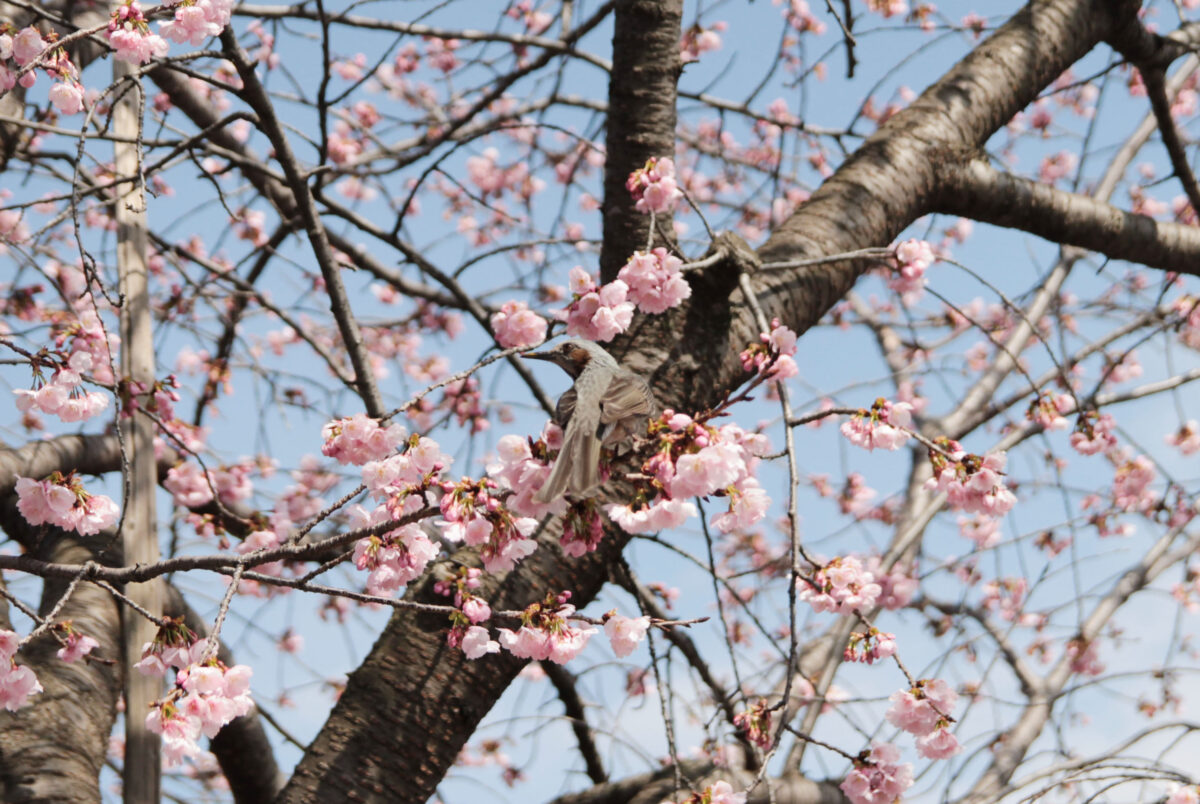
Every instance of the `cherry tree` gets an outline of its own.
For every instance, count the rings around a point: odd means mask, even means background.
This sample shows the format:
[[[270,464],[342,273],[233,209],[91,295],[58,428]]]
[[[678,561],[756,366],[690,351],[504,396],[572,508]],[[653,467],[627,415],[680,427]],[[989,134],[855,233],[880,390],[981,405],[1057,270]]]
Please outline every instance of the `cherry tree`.
[[[195,0],[151,4],[0,1],[0,369],[11,397],[1,442],[0,773],[6,801],[281,801],[829,802],[1083,800],[1197,801],[1194,618],[1200,599],[1196,453],[1200,451],[1200,229],[1190,130],[1198,118],[1195,1],[1038,0],[996,15],[902,0],[687,3],[677,0],[257,4]],[[650,385],[658,410],[602,451],[600,488],[539,496],[562,449],[570,378],[521,355],[561,335],[597,342]]]

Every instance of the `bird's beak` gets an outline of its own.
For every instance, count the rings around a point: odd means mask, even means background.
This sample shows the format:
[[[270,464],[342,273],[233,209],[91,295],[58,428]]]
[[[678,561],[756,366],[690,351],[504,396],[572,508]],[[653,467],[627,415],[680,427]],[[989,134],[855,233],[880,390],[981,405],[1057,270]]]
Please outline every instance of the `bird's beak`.
[[[537,352],[531,351],[522,354],[521,357],[527,359],[535,359],[551,361],[555,359],[554,355],[548,352]]]

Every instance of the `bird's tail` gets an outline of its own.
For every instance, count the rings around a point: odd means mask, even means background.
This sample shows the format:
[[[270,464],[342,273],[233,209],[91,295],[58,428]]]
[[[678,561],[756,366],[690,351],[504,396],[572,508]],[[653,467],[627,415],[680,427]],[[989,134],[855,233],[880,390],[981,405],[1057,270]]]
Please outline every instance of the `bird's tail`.
[[[601,444],[594,434],[581,427],[569,425],[559,454],[548,478],[540,490],[532,498],[540,504],[549,504],[566,495],[582,498],[588,496],[599,484],[599,468]]]

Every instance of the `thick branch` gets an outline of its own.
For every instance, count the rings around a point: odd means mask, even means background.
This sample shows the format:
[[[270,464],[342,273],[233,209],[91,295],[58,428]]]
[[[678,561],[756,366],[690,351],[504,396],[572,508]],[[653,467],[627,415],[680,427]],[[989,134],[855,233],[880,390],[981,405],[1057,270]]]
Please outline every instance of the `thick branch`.
[[[1159,269],[1200,276],[1200,228],[1158,221],[1146,216],[1127,212],[1092,198],[999,171],[980,159],[963,164],[943,164],[941,172],[946,185],[935,210],[1032,233],[1047,239],[1099,252],[1113,259],[1129,260]]]
[[[645,248],[650,224],[649,218],[635,212],[633,200],[625,185],[628,176],[652,157],[674,157],[676,114],[676,88],[681,69],[679,42],[681,34],[682,4],[679,0],[631,0],[622,4],[615,16],[613,46],[613,77],[609,89],[603,213],[603,242],[600,260],[602,282],[612,281],[633,252]],[[660,216],[657,225],[671,232],[670,217]]]

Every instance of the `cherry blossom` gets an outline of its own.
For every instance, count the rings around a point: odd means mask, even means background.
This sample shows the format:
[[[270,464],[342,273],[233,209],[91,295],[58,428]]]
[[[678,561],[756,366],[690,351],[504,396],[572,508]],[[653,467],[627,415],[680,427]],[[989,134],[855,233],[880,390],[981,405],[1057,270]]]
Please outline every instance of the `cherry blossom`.
[[[650,618],[646,616],[631,618],[613,613],[605,617],[604,630],[610,641],[613,652],[617,657],[624,657],[629,656],[645,636],[650,624]]]
[[[564,664],[574,658],[580,652],[597,629],[572,625],[569,619],[576,609],[566,601],[570,598],[569,592],[554,597],[548,597],[547,602],[532,604],[522,615],[522,626],[515,632],[506,628],[500,628],[497,633],[500,646],[517,657]]]
[[[890,723],[918,737],[928,735],[947,719],[957,702],[957,693],[942,679],[919,680],[911,690],[894,692],[889,699],[893,704],[885,716]]]
[[[1188,456],[1200,451],[1200,425],[1194,420],[1188,420],[1175,432],[1165,437],[1165,442],[1169,445],[1177,447],[1183,455]]]
[[[491,640],[488,630],[481,626],[472,626],[467,628],[460,644],[463,651],[467,658],[475,660],[489,653],[499,653],[500,645],[497,641]]]
[[[524,302],[511,301],[503,303],[499,312],[493,314],[490,322],[498,343],[504,348],[536,346],[545,340],[548,325],[546,320],[529,309]]]
[[[1084,455],[1091,455],[1106,452],[1116,446],[1117,440],[1112,431],[1115,426],[1112,416],[1106,413],[1101,414],[1094,410],[1090,410],[1080,414],[1074,431],[1070,437],[1070,444],[1075,450]]]
[[[669,253],[665,248],[659,247],[649,252],[636,252],[620,270],[617,277],[627,285],[627,298],[645,313],[661,313],[676,306],[691,296],[691,286],[684,280],[681,271],[682,261]]]
[[[635,304],[627,300],[628,286],[619,279],[599,287],[590,275],[580,267],[575,267],[570,272],[573,300],[567,308],[554,312],[557,318],[567,323],[567,334],[605,343],[627,329],[631,322]]]
[[[966,453],[957,442],[939,438],[938,443],[945,452],[931,450],[930,455],[935,475],[925,483],[926,489],[947,493],[947,506],[954,509],[991,516],[1000,516],[1008,512],[1016,502],[1016,497],[1004,483],[1003,478],[1007,455],[1003,452],[995,452],[980,456]]]
[[[637,211],[644,213],[669,213],[673,211],[677,203],[683,196],[676,182],[674,161],[665,157],[657,158],[653,157],[647,161],[644,167],[631,173],[626,182],[626,186],[634,200]]]
[[[339,463],[360,465],[387,457],[406,439],[408,433],[402,425],[396,424],[384,427],[364,414],[357,414],[352,417],[334,420],[323,426],[322,435],[325,441],[322,447],[322,454],[337,459]]]
[[[81,373],[91,370],[93,363],[92,355],[85,352],[75,352],[69,358],[67,364],[56,370],[49,383],[42,382],[40,373],[35,374],[35,388],[31,390],[23,389],[14,389],[17,410],[25,412],[35,409],[56,416],[67,423],[85,421],[106,410],[109,402],[107,394],[95,391],[83,391]]]
[[[161,36],[149,32],[148,25],[136,0],[126,0],[125,4],[119,6],[114,10],[107,32],[109,43],[116,50],[115,58],[135,64],[144,64],[155,58],[160,58],[166,55],[169,46]]]
[[[58,658],[67,662],[74,662],[87,655],[93,650],[99,646],[99,642],[92,637],[73,629],[68,624],[64,623],[66,627],[65,644],[56,653]]]
[[[962,747],[956,737],[945,726],[941,726],[928,734],[920,737],[916,741],[918,753],[925,758],[935,760],[947,759],[958,754],[962,751]]]
[[[796,333],[776,319],[772,320],[770,333],[760,333],[760,343],[752,344],[739,354],[744,370],[750,373],[758,373],[765,370],[770,378],[781,380],[798,375],[799,371],[793,359],[796,349]]]
[[[841,432],[851,443],[869,450],[877,449],[898,450],[909,440],[910,434],[906,428],[911,424],[912,404],[905,402],[892,403],[883,398],[877,398],[869,412],[861,409],[848,420],[841,425]]]
[[[733,719],[733,723],[742,733],[745,737],[764,751],[770,748],[773,737],[771,732],[772,720],[772,714],[765,699],[760,699],[747,709],[736,714]]]
[[[0,628],[0,705],[10,712],[15,712],[25,705],[31,695],[41,693],[43,689],[32,670],[25,666],[16,664],[14,657],[20,645],[20,638],[14,631]]]
[[[35,59],[46,49],[47,45],[36,28],[31,26],[21,30],[14,35],[4,49],[10,51],[11,56],[18,66],[25,66]]]
[[[208,38],[219,35],[230,22],[233,4],[233,0],[196,0],[191,4],[181,2],[175,5],[174,19],[159,23],[160,35],[179,44],[189,44],[194,47],[199,47]]]
[[[92,535],[113,526],[118,519],[119,509],[111,499],[103,495],[92,495],[85,491],[77,477],[56,472],[41,481],[18,476],[14,487],[18,496],[17,509],[30,525],[49,524],[84,535]]]
[[[84,108],[84,101],[83,88],[76,82],[69,80],[55,82],[49,91],[49,99],[60,114],[70,116],[78,113]]]
[[[857,760],[840,787],[853,804],[891,804],[899,799],[914,782],[912,765],[908,763],[899,764],[899,750],[888,743],[873,742],[870,751],[864,760]]]
[[[417,523],[411,523],[381,535],[374,535],[358,540],[355,545],[352,559],[356,568],[369,571],[365,588],[369,594],[390,598],[403,586],[421,575],[430,561],[437,557],[439,550]],[[392,509],[383,504],[369,512],[360,504],[349,509],[351,527],[358,529],[384,524],[397,518]]]
[[[498,485],[490,479],[475,481],[464,478],[459,483],[443,482],[440,508],[444,517],[439,523],[443,537],[453,542],[461,541],[470,546],[480,546],[485,568],[489,573],[511,570],[516,563],[533,552],[537,546],[537,542],[529,538],[537,528],[537,520],[529,517],[515,516],[493,495]]]
[[[903,296],[905,304],[911,304],[917,300],[926,283],[924,273],[936,258],[932,246],[924,240],[909,239],[897,245],[895,249],[895,257],[897,264],[897,272],[888,279],[888,286]]]
[[[680,44],[681,61],[686,64],[698,60],[703,53],[718,50],[721,46],[720,32],[726,29],[726,22],[716,22],[709,29],[696,24],[684,32]]]
[[[843,614],[870,609],[883,590],[875,581],[874,575],[865,569],[859,560],[851,555],[833,559],[814,573],[810,578],[798,579],[799,599],[809,602],[815,611]]]
[[[1200,804],[1200,785],[1176,785],[1174,789],[1167,798],[1164,804]]]

